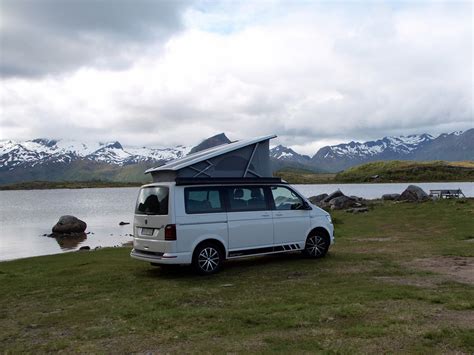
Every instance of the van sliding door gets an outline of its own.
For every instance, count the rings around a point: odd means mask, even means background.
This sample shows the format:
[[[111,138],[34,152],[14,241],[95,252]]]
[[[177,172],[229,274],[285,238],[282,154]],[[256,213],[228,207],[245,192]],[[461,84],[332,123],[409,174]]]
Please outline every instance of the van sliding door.
[[[265,194],[265,188],[260,186],[235,186],[226,188],[227,218],[228,222],[229,238],[229,256],[248,255],[269,252],[273,247],[273,227],[272,214],[268,200]]]

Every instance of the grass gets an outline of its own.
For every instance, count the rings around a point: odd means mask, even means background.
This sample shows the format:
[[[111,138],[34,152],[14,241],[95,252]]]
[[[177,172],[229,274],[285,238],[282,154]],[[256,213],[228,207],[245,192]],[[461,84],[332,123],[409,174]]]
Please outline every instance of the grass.
[[[129,258],[129,248],[120,248],[40,257],[0,263],[0,351],[8,353],[63,351],[67,353],[168,352],[254,352],[393,353],[462,352],[471,354],[474,350],[474,286],[436,271],[419,268],[413,263],[420,259],[447,260],[453,258],[465,261],[474,257],[474,244],[470,241],[474,228],[474,200],[470,199],[461,203],[455,200],[408,204],[374,202],[368,214],[335,213],[337,243],[326,258],[317,261],[302,258],[296,254],[229,261],[220,274],[210,277],[196,277],[185,267],[166,271]]]
[[[136,182],[119,182],[96,180],[91,181],[58,181],[60,182],[52,181],[37,181],[17,183],[5,185],[0,185],[0,190],[29,190],[52,189],[70,189],[93,188],[125,187],[133,187],[140,186],[144,183]]]
[[[365,164],[348,169],[336,175],[335,180],[339,182],[361,183],[368,182],[426,182],[467,181],[474,181],[474,162],[468,161],[462,162],[429,161],[425,162],[405,161],[379,161]]]
[[[288,182],[292,184],[316,184],[333,183],[335,178],[336,174],[332,173],[316,173],[304,170],[299,170],[287,169],[285,170],[281,170],[274,173],[274,177],[279,177]]]
[[[422,162],[410,161],[380,161],[359,165],[348,169],[339,173],[318,173],[302,170],[288,169],[277,171],[274,175],[283,179],[293,184],[311,184],[334,183],[376,183],[399,182],[425,182],[474,181],[474,162],[469,161],[463,162],[455,162],[433,161]]]

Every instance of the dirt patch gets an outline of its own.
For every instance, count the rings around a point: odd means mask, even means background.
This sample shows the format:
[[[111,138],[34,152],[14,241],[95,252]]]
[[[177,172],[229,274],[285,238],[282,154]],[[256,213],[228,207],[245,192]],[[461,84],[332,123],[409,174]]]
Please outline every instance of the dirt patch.
[[[444,280],[434,277],[418,277],[420,276],[414,277],[399,277],[383,276],[378,277],[374,277],[376,280],[389,283],[391,284],[402,285],[415,286],[420,287],[427,288],[438,287],[436,286]]]
[[[463,328],[473,328],[474,322],[474,311],[471,310],[455,311],[440,310],[431,315],[432,321],[436,324],[446,324]]]
[[[386,242],[395,240],[397,238],[387,237],[374,237],[372,238],[361,238],[353,239],[353,241],[364,242]]]
[[[408,266],[427,271],[438,273],[448,277],[451,280],[470,284],[474,284],[474,257],[436,257],[434,258],[425,258],[415,259],[406,264]]]

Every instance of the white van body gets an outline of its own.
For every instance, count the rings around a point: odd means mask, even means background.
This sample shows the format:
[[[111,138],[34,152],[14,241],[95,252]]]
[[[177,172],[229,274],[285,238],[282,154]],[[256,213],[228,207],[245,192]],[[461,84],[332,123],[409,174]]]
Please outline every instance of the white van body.
[[[161,182],[145,185],[141,188],[137,203],[133,228],[134,239],[131,257],[154,264],[198,264],[197,252],[206,259],[208,253],[213,253],[213,249],[203,250],[203,245],[211,245],[218,251],[221,260],[293,251],[302,251],[312,257],[323,257],[334,242],[334,230],[330,215],[325,211],[313,205],[293,187],[286,183],[245,183],[178,185],[174,182]],[[321,250],[311,249],[311,236],[318,236],[323,243]],[[204,262],[211,270],[198,269],[197,271],[204,274],[218,271],[209,266],[214,261]],[[153,199],[154,207],[150,206]]]

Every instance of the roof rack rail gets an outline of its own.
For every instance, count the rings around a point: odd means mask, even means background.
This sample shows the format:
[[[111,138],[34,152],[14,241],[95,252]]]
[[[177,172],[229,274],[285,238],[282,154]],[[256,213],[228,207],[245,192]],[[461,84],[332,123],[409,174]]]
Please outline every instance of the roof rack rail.
[[[276,184],[276,183],[280,184],[282,183],[286,184],[288,183],[278,177],[252,178],[236,178],[232,177],[210,178],[176,178],[175,181],[177,186],[184,185],[195,185],[216,184],[220,184],[224,185],[229,184]]]

